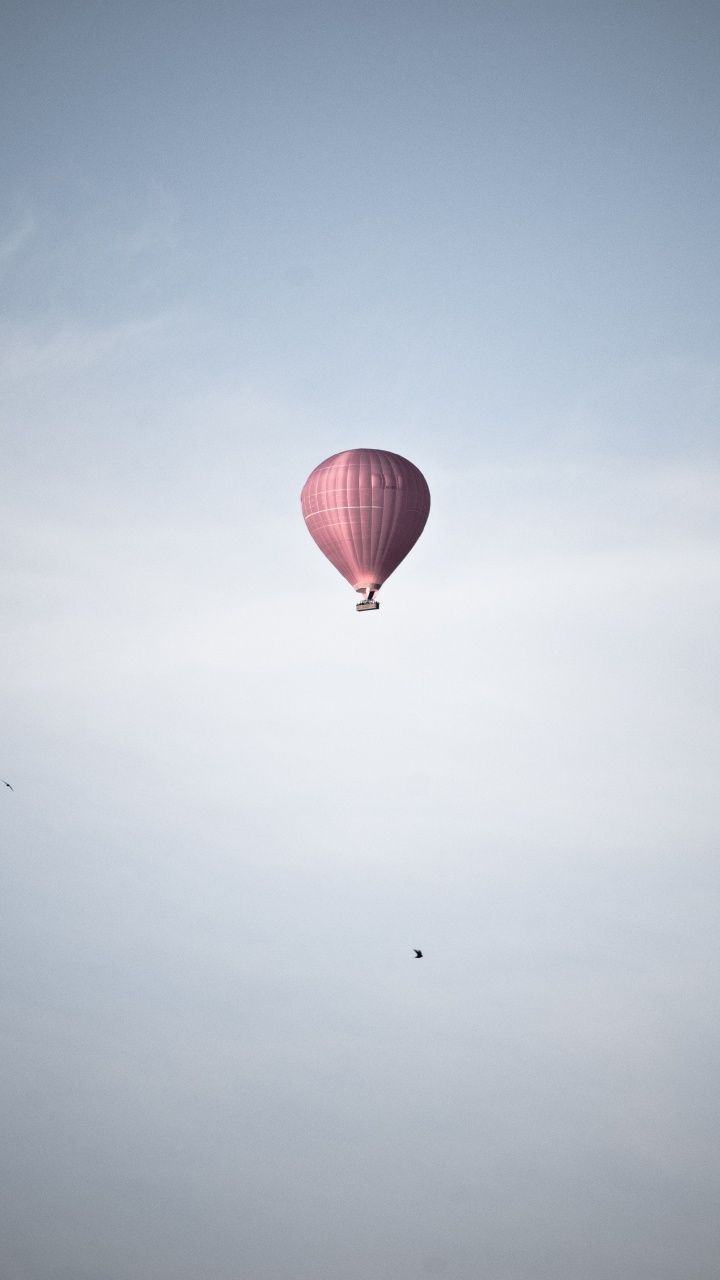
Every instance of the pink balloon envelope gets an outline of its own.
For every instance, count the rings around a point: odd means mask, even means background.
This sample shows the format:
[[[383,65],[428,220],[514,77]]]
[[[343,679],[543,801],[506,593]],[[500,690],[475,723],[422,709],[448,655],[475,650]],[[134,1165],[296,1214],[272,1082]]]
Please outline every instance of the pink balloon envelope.
[[[327,459],[313,470],[302,489],[301,506],[308,530],[320,549],[351,585],[365,596],[359,610],[379,607],[374,594],[410,551],[424,528],[430,509],[430,492],[424,476],[414,464],[400,455],[377,449],[355,449],[341,452]]]

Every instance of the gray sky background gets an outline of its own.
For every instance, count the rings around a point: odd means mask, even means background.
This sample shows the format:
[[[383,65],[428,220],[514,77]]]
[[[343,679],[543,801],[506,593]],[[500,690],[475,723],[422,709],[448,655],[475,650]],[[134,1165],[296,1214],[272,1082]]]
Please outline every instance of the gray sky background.
[[[3,12],[0,242],[4,625],[2,648],[2,800],[3,1010],[0,1273],[4,1280],[394,1280],[716,1280],[720,1249],[718,933],[720,507],[718,301],[720,18],[716,4],[449,3],[23,3]],[[427,474],[434,505],[423,540],[383,590],[380,614],[356,616],[352,593],[304,532],[298,493],[309,471],[328,454],[364,444],[407,454]]]

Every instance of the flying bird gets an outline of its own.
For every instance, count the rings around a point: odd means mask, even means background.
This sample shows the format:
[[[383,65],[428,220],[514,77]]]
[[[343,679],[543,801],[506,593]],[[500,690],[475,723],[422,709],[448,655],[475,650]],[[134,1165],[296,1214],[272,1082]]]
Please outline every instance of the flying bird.
[[[3,779],[0,779],[6,787],[12,790],[14,790],[14,789],[10,783]]]
[[[415,957],[413,958],[423,958],[423,954],[422,950],[414,949],[415,953]]]

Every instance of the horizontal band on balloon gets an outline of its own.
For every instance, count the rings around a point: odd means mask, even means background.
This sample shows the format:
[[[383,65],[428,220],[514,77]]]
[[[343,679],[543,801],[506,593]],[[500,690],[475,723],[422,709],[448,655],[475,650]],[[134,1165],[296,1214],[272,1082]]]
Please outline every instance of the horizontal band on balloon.
[[[383,510],[382,507],[376,504],[344,505],[335,507],[319,509],[318,511],[308,513],[304,517],[306,521],[319,515],[337,511],[345,511],[366,510],[370,509],[379,510]],[[406,505],[405,510],[410,514],[413,510],[420,511],[424,517],[425,513],[420,506],[414,508]]]
[[[306,515],[304,519],[308,520],[318,515],[325,514],[326,512],[352,510],[362,510],[371,509],[382,510],[383,508],[377,504],[349,504],[328,508],[324,508]]]

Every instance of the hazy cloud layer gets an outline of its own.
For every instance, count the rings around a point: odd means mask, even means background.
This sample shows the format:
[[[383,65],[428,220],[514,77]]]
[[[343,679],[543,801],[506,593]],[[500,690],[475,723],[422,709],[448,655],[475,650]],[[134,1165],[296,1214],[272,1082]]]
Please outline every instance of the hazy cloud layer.
[[[718,1250],[718,682],[720,482],[717,453],[717,315],[706,251],[718,184],[709,160],[718,108],[711,9],[668,5],[651,24],[619,7],[591,16],[565,7],[332,8],[180,6],[170,30],[160,5],[122,12],[16,7],[7,101],[26,116],[25,142],[8,137],[9,203],[0,222],[5,289],[2,710],[2,790],[3,1012],[0,1272],[4,1280],[409,1280],[422,1276],[470,1280],[716,1280]],[[300,520],[299,488],[324,455],[364,443],[408,454],[427,474],[434,505],[424,538],[384,589],[379,614],[356,616],[352,593],[317,552]]]

